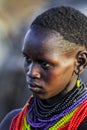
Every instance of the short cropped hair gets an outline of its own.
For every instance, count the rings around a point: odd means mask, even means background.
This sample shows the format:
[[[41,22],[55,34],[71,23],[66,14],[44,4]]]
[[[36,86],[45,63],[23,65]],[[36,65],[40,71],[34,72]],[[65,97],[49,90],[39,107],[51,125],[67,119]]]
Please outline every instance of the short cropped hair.
[[[42,27],[40,28],[45,28],[49,30],[54,30],[60,33],[64,38],[64,39],[79,45],[85,46],[87,49],[87,18],[84,14],[77,10],[71,7],[62,6],[60,7],[55,7],[47,10],[35,18],[36,19],[32,22],[31,27],[31,28],[37,26]]]

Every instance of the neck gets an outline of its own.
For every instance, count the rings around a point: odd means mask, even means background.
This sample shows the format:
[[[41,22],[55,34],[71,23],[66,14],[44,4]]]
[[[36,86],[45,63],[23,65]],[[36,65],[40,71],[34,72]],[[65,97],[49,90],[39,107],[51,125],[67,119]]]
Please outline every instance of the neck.
[[[77,75],[75,74],[73,74],[71,79],[69,83],[65,86],[64,90],[62,91],[58,94],[54,96],[49,99],[41,101],[44,102],[42,103],[49,105],[54,104],[60,100],[63,98],[61,97],[63,97],[75,87],[77,79]]]
[[[62,92],[60,92],[60,93],[48,99],[44,100],[41,101],[46,105],[51,105],[55,104],[60,101],[63,96],[64,96]]]

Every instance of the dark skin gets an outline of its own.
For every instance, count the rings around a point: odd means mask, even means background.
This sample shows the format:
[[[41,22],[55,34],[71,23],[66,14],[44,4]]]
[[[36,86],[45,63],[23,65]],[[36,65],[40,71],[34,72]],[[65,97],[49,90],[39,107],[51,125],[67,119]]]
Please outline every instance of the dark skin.
[[[65,48],[66,47],[66,43],[67,41],[62,38],[57,32],[55,33],[52,32],[48,33],[42,31],[32,30],[32,29],[28,31],[24,41],[24,44],[22,50],[24,57],[24,63],[26,75],[26,77],[29,89],[32,91],[33,91],[34,95],[42,99],[45,99],[49,102],[51,101],[46,99],[51,99],[53,99],[53,97],[62,91],[64,95],[64,93],[66,93],[72,89],[76,83],[77,78],[79,73],[80,73],[83,71],[87,64],[87,52],[85,47],[81,46],[76,47],[75,52],[74,50],[72,54],[72,50],[67,56],[68,51],[64,51],[64,46]],[[14,110],[7,115],[1,123],[0,126],[0,130],[9,130],[10,125],[13,118],[13,117],[21,111],[21,109],[16,109],[18,110]],[[78,130],[87,130],[87,118],[85,118],[78,128]],[[61,49],[61,45],[63,46]]]
[[[83,66],[82,64],[80,67],[78,61],[82,60],[80,59],[85,57],[81,56],[83,55],[79,56],[77,55],[79,51],[84,51],[85,49],[84,47],[78,46],[78,50],[77,48],[73,55],[69,56],[66,55],[60,47],[60,45],[63,41],[63,44],[66,43],[66,39],[64,42],[63,36],[62,38],[59,33],[56,32],[56,34],[51,32],[47,34],[46,33],[42,31],[38,31],[34,29],[30,29],[27,33],[25,38],[24,43],[22,50],[24,57],[25,60],[24,63],[26,75],[26,79],[27,81],[28,87],[35,95],[36,96],[42,99],[49,99],[53,97],[62,91],[64,92],[62,93],[66,93],[69,91],[75,86],[77,78],[77,74],[74,72],[77,71],[78,67],[79,66],[79,72],[80,71],[82,71],[84,67]],[[81,70],[80,69],[81,67]]]

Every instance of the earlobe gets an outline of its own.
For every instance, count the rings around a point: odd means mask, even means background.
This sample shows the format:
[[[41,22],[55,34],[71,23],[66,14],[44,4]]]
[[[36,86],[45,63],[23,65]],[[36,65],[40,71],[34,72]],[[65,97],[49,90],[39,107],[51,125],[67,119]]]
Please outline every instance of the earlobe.
[[[79,51],[76,56],[76,60],[77,64],[76,63],[75,73],[79,75],[84,69],[87,65],[87,51],[81,50],[83,51]]]

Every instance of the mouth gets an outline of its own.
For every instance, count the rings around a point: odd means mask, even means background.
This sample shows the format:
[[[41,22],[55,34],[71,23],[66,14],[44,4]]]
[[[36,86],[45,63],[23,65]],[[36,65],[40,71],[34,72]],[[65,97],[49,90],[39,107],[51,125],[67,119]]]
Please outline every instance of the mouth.
[[[42,92],[42,87],[35,84],[30,83],[29,82],[28,87],[31,91],[35,93],[39,93]]]

